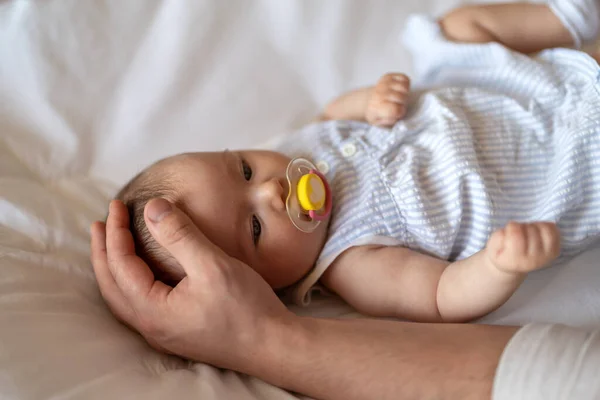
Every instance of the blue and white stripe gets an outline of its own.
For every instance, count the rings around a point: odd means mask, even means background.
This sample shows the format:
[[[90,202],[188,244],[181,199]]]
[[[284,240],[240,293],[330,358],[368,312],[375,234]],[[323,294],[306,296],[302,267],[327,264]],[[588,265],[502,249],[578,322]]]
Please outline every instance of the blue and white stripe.
[[[511,221],[555,221],[562,232],[562,258],[573,256],[600,237],[600,105],[599,66],[592,58],[578,51],[563,49],[547,50],[534,59],[513,52],[497,44],[457,44],[446,41],[433,20],[418,16],[410,19],[406,37],[421,41],[412,45],[421,73],[437,88],[414,93],[407,116],[389,131],[358,122],[334,121],[310,126],[292,136],[282,148],[287,153],[326,162],[330,168],[326,175],[333,189],[334,205],[328,240],[313,272],[298,285],[294,300],[306,304],[309,300],[307,293],[328,266],[341,252],[357,244],[382,243],[382,239],[448,260],[463,259],[482,249],[491,233]],[[350,156],[342,150],[350,144],[357,150]]]

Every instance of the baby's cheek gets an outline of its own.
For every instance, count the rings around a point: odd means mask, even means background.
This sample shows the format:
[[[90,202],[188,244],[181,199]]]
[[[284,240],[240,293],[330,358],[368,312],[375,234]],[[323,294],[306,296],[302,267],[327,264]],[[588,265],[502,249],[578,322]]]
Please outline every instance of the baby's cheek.
[[[294,234],[294,236],[290,246],[296,254],[299,260],[301,260],[303,264],[309,264],[311,268],[320,252],[320,242],[317,233],[305,233],[297,230]]]
[[[280,272],[290,278],[299,279],[312,268],[320,249],[315,245],[316,241],[311,233],[304,233],[292,226],[291,228],[286,226],[280,228],[277,240],[277,259],[281,261],[277,268]]]

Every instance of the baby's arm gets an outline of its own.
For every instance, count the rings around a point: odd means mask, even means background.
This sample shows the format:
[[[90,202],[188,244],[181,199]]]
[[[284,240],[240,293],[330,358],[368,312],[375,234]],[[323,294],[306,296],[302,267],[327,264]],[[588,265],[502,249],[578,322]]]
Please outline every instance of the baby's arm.
[[[547,5],[527,3],[510,3],[508,4],[473,5],[459,8],[444,16],[439,23],[446,37],[453,41],[482,43],[487,42],[498,42],[519,52],[530,53],[553,47],[570,46],[574,45],[572,36],[559,19]]]
[[[523,280],[528,272],[543,266],[555,258],[560,248],[558,231],[554,224],[546,223],[518,224],[512,223],[492,235],[486,248],[469,258],[451,263],[401,247],[386,247],[364,246],[352,248],[343,253],[330,267],[322,278],[322,282],[330,289],[338,294],[359,311],[373,316],[405,318],[416,321],[435,322],[462,322],[480,317],[494,310],[507,301]]]
[[[386,126],[391,126],[405,115],[406,111],[406,105],[410,88],[410,80],[406,75],[397,73],[391,73],[383,76],[378,82],[376,86],[359,89],[345,94],[336,99],[329,104],[320,118],[322,120],[345,120],[366,121],[373,125]]]

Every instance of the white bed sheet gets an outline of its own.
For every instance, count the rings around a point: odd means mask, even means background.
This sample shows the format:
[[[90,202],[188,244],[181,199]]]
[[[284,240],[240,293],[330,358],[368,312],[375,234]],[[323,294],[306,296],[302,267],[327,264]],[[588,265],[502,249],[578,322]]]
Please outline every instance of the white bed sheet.
[[[295,396],[250,377],[155,353],[138,336],[115,321],[100,298],[88,258],[88,225],[103,216],[111,194],[138,170],[157,159],[180,151],[252,147],[301,125],[315,115],[327,100],[349,88],[372,83],[385,71],[411,71],[407,53],[396,40],[408,12],[440,13],[461,2],[457,0],[332,1],[158,0],[75,0],[19,1],[0,2],[0,399],[214,398],[239,399],[287,399]],[[600,249],[585,253],[568,264],[533,274],[503,308],[485,318],[485,322],[512,324],[534,320],[586,325],[600,325]],[[312,307],[298,312],[324,316],[354,316],[350,309],[334,299],[317,298]]]

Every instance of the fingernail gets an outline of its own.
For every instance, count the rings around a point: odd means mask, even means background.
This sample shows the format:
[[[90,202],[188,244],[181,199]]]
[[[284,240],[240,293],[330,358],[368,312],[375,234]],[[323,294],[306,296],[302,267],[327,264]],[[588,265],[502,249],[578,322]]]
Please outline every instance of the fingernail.
[[[172,211],[172,207],[171,203],[166,200],[161,198],[157,198],[150,201],[147,205],[147,214],[149,219],[153,222],[158,223],[168,215]]]

